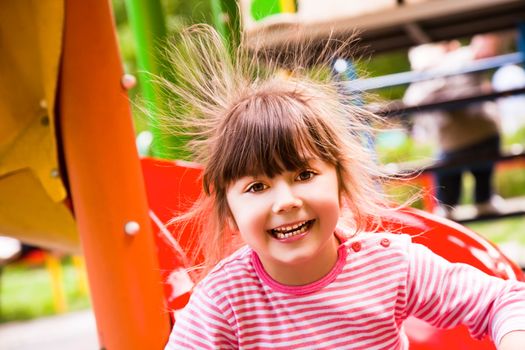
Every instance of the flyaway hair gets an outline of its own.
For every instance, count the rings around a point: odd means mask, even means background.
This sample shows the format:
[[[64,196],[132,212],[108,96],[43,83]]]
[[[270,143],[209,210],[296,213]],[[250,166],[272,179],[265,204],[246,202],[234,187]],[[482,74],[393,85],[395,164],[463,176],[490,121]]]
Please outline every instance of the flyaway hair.
[[[190,221],[194,231],[195,257],[204,256],[204,273],[239,246],[232,217],[226,201],[226,190],[233,181],[247,175],[263,174],[271,177],[285,170],[297,170],[306,166],[309,158],[315,156],[333,165],[337,170],[341,201],[346,213],[344,221],[358,232],[373,220],[379,222],[382,213],[388,208],[378,181],[383,175],[363,141],[371,132],[371,126],[380,119],[371,113],[348,102],[352,96],[347,94],[341,84],[330,77],[328,64],[351,47],[351,42],[337,42],[339,50],[323,52],[313,66],[307,46],[286,52],[287,71],[281,68],[278,57],[266,58],[262,52],[249,52],[242,43],[232,53],[215,30],[207,25],[198,25],[189,28],[176,38],[170,49],[171,79],[162,80],[161,84],[171,105],[163,120],[172,132],[191,137],[188,145],[196,161],[204,166],[202,196],[190,211],[175,218],[172,223],[184,225]]]

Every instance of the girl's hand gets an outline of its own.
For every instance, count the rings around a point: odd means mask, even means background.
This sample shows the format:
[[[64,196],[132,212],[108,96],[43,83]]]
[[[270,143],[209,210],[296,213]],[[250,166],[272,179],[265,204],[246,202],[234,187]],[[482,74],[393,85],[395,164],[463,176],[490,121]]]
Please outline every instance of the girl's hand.
[[[514,331],[507,333],[502,339],[498,347],[498,350],[517,350],[522,349],[524,348],[525,340],[525,331]]]

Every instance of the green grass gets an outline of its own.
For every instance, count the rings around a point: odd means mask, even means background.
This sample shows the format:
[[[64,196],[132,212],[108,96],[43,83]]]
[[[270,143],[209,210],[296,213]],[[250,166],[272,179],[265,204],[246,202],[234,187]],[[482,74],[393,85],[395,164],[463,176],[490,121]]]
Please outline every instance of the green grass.
[[[500,244],[512,241],[521,245],[525,246],[525,222],[524,217],[517,217],[488,221],[471,223],[464,225],[497,244]]]
[[[19,264],[5,266],[3,270],[0,283],[0,322],[5,322],[31,319],[54,314],[56,313],[53,303],[51,276],[44,266],[27,267]],[[78,277],[77,272],[68,259],[63,259],[62,264],[62,272],[63,276],[62,281],[63,288],[67,301],[67,307],[69,311],[85,309],[90,307],[90,303],[89,296],[82,292],[78,282]]]

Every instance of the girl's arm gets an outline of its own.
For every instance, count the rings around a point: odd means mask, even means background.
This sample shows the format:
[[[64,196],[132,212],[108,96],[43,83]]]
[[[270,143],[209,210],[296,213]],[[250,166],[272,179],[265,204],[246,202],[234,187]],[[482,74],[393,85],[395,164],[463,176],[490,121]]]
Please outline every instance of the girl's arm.
[[[515,331],[508,333],[504,336],[503,337],[498,348],[498,350],[520,350],[524,348],[525,346],[525,331]]]
[[[208,296],[202,289],[197,288],[192,295],[189,302],[177,318],[165,350],[186,349],[233,349],[238,348],[236,336],[224,314],[217,306],[213,299]]]
[[[463,323],[468,327],[473,337],[480,339],[488,333],[496,345],[502,343],[503,336],[509,336],[504,342],[514,342],[515,337],[522,339],[525,328],[525,283],[510,280],[506,281],[495,277],[489,276],[474,267],[464,264],[453,264],[431,252],[428,248],[418,244],[411,244],[409,250],[409,262],[407,288],[407,313],[442,328],[451,328]],[[510,332],[520,331],[512,336]],[[521,342],[522,349],[525,342]]]

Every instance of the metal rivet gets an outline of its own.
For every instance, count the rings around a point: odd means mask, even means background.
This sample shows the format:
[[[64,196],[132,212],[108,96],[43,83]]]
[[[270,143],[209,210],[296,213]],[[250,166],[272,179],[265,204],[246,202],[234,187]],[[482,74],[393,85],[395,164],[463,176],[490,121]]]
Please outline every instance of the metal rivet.
[[[59,173],[58,169],[54,168],[56,169],[52,169],[50,174],[52,178],[53,177],[55,178],[59,177],[60,173]]]
[[[137,81],[135,76],[131,74],[124,74],[121,79],[121,85],[125,90],[129,90],[136,86]]]
[[[131,236],[135,235],[139,232],[140,228],[140,225],[135,221],[130,221],[126,223],[124,227],[124,230],[126,234]]]
[[[41,99],[39,102],[39,104],[40,108],[45,109],[47,109],[48,105],[46,100],[45,99]]]

